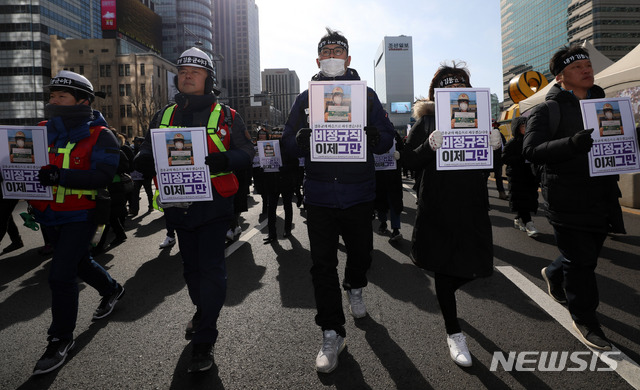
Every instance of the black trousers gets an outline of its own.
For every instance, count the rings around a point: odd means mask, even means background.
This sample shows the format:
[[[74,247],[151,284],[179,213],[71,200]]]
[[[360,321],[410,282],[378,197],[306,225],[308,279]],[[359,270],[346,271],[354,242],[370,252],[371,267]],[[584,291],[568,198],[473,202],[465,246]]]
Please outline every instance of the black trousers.
[[[461,332],[461,330],[457,316],[457,306],[455,296],[455,292],[463,285],[472,280],[444,274],[436,273],[435,276],[435,284],[436,294],[441,310],[444,319],[446,332],[450,335]]]
[[[276,220],[277,218],[276,213],[280,194],[282,196],[285,215],[284,232],[291,232],[292,227],[293,211],[292,201],[293,191],[281,191],[277,192],[273,191],[268,193],[268,231],[269,237],[276,237],[277,234],[276,229]]]
[[[21,241],[21,237],[17,226],[14,221],[12,214],[18,202],[18,199],[0,199],[0,243],[6,233],[8,233],[12,243],[17,243]]]
[[[564,284],[568,308],[573,320],[588,327],[599,327],[599,322],[596,316],[596,310],[599,304],[599,296],[595,273],[598,258],[606,238],[606,233],[582,231],[564,227],[554,226],[554,232],[558,248],[562,255],[547,267],[546,274],[552,283]]]
[[[312,265],[311,272],[317,311],[315,321],[323,330],[333,330],[344,337],[346,333],[344,326],[345,320],[342,303],[342,291],[337,270],[338,264],[337,256],[339,237],[342,236],[346,248],[347,256],[344,280],[342,286],[345,290],[365,287],[368,283],[366,274],[371,264],[371,252],[373,248],[373,235],[371,219],[373,211],[373,202],[365,202],[346,209],[329,208],[305,204],[307,212],[307,224],[311,251]]]

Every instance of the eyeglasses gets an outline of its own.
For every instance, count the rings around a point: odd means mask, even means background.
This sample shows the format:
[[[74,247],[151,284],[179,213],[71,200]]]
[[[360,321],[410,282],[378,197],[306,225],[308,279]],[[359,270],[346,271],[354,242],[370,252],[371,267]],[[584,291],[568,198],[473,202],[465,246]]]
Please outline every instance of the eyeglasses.
[[[338,46],[340,47],[330,48],[326,48],[326,47],[321,49],[320,54],[321,57],[329,57],[332,53],[337,57],[341,56],[341,55],[347,51],[344,47]]]

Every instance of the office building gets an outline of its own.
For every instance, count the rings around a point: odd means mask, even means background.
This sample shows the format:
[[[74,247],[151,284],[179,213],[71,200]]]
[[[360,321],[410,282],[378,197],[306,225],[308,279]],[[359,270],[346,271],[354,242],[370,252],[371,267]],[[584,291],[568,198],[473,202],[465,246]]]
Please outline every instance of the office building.
[[[500,0],[501,14],[504,107],[507,107],[513,103],[509,97],[508,90],[510,80],[526,71],[533,70],[541,73],[550,81],[554,79],[549,70],[549,61],[553,54],[564,45],[583,42],[588,39],[598,51],[614,61],[622,57],[634,48],[640,41],[640,4],[635,0]]]
[[[407,126],[411,120],[411,107],[414,100],[413,57],[412,37],[403,35],[395,37],[385,36],[376,53],[374,61],[374,88],[383,106],[388,111],[391,122],[402,134],[406,134]]]
[[[290,109],[294,102],[296,97],[300,92],[300,81],[295,71],[284,68],[278,68],[276,69],[266,69],[262,71],[262,82],[263,90],[270,93],[274,107],[281,112],[284,118],[288,118]]]
[[[17,0],[10,3],[5,1],[0,6],[0,123],[7,125],[34,125],[43,119],[45,99],[44,87],[49,84],[52,73],[50,51],[50,34],[66,38],[87,38],[98,39],[102,37],[100,13],[101,0],[68,0],[61,2],[34,0]]]
[[[213,5],[214,25],[214,46],[215,52],[222,54],[220,64],[220,85],[223,92],[221,100],[237,110],[242,116],[252,105],[256,104],[253,97],[261,92],[259,30],[259,19],[258,8],[254,0],[216,0]]]
[[[132,52],[123,50],[130,46],[130,42],[120,39],[65,39],[54,36],[50,37],[51,47],[51,70],[54,75],[61,70],[69,70],[84,75],[93,85],[95,91],[101,91],[106,94],[106,98],[96,98],[92,107],[102,112],[108,124],[129,137],[143,136],[148,129],[151,120],[156,111],[165,106],[174,95],[169,86],[177,72],[175,65],[153,52]]]

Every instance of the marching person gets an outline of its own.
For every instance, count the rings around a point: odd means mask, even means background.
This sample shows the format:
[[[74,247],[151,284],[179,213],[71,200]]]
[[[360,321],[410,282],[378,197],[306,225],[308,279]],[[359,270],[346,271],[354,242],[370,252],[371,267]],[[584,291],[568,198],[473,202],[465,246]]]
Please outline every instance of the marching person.
[[[530,162],[525,159],[522,152],[523,139],[526,127],[526,117],[517,117],[512,120],[511,127],[513,137],[506,144],[502,153],[502,160],[507,165],[506,172],[508,179],[510,195],[509,200],[511,211],[517,212],[514,221],[514,228],[526,232],[528,236],[534,238],[540,234],[533,222],[531,216],[531,212],[536,213],[538,208],[538,191],[539,183],[534,173]]]
[[[124,287],[118,283],[89,255],[89,244],[97,228],[96,220],[103,214],[109,215],[109,208],[103,209],[96,201],[99,189],[104,189],[112,181],[119,163],[119,145],[113,133],[106,128],[107,124],[101,113],[91,108],[95,95],[92,84],[83,76],[73,72],[62,70],[50,81],[49,103],[45,107],[47,137],[49,144],[49,164],[39,169],[38,178],[41,185],[53,187],[53,200],[29,200],[36,218],[54,249],[49,276],[49,284],[52,295],[52,321],[48,331],[48,345],[45,352],[35,366],[33,374],[43,374],[54,370],[63,364],[69,352],[74,346],[73,332],[75,328],[78,309],[79,291],[77,277],[101,293],[102,299],[93,316],[93,320],[99,320],[109,315],[118,301],[124,294]]]
[[[457,317],[455,292],[465,284],[477,278],[491,276],[493,271],[493,253],[492,230],[488,212],[488,194],[486,174],[483,170],[451,170],[437,171],[436,166],[436,152],[443,144],[443,133],[436,129],[434,88],[471,88],[467,69],[454,63],[453,66],[441,65],[435,74],[429,87],[429,99],[416,102],[412,115],[418,121],[412,128],[405,149],[395,154],[401,163],[408,168],[422,171],[416,216],[412,239],[411,259],[418,266],[434,273],[436,294],[444,320],[450,356],[458,365],[467,367],[472,365],[471,357]],[[502,146],[499,132],[493,129],[490,138],[491,147],[495,150]],[[460,233],[460,223],[465,223],[465,234]]]
[[[170,203],[162,204],[167,224],[176,230],[184,267],[184,275],[192,303],[196,306],[196,311],[186,330],[186,337],[192,339],[192,357],[188,368],[189,372],[207,371],[214,365],[213,348],[218,336],[216,323],[226,297],[225,239],[229,224],[233,216],[233,195],[238,191],[238,181],[231,171],[250,167],[254,152],[253,146],[245,135],[245,125],[241,116],[232,109],[217,102],[212,63],[208,55],[198,48],[190,48],[181,54],[177,61],[178,71],[176,83],[179,92],[175,97],[176,104],[170,105],[156,113],[149,128],[188,127],[207,127],[207,155],[204,162],[209,166],[213,191],[214,200],[175,205]],[[145,175],[153,176],[155,171],[151,140],[149,131],[139,153],[134,160],[136,169]]]
[[[598,258],[608,233],[625,233],[621,210],[618,199],[621,195],[617,184],[618,175],[590,177],[588,154],[593,144],[592,129],[584,129],[579,100],[604,98],[605,94],[602,88],[594,84],[594,74],[587,50],[576,45],[559,49],[550,60],[550,69],[557,82],[546,95],[547,103],[538,105],[529,117],[523,143],[523,155],[534,164],[544,165],[541,183],[542,192],[547,206],[547,217],[554,230],[557,245],[561,255],[550,265],[541,270],[549,295],[560,303],[566,302],[573,321],[573,325],[581,341],[590,347],[602,350],[611,350],[612,346],[602,330],[596,314],[599,298],[595,274]],[[560,115],[557,129],[550,129],[551,113],[548,104],[557,104]]]
[[[323,373],[331,372],[337,367],[339,354],[344,348],[346,335],[340,285],[337,269],[338,263],[337,253],[339,237],[343,238],[347,254],[345,277],[342,286],[348,297],[352,316],[359,318],[366,316],[367,312],[362,296],[363,288],[368,284],[366,273],[370,266],[373,237],[371,221],[375,196],[375,170],[373,153],[383,154],[391,147],[394,135],[394,129],[375,92],[367,87],[367,104],[368,120],[365,128],[367,144],[367,162],[312,162],[309,157],[311,130],[305,110],[309,107],[309,90],[304,91],[296,98],[284,130],[282,140],[284,153],[292,156],[305,157],[304,201],[305,205],[312,263],[311,272],[317,309],[316,322],[323,331],[323,343],[316,359],[316,370]],[[350,61],[348,41],[341,33],[327,29],[327,34],[320,39],[316,62],[321,71],[311,80],[324,81],[360,80],[358,73],[349,67]]]

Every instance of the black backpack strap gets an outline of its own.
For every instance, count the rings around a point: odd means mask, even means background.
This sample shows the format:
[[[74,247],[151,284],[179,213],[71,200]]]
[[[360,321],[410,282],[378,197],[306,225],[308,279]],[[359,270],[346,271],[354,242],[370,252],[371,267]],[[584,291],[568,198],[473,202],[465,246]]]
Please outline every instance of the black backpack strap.
[[[561,117],[560,107],[557,101],[553,100],[547,100],[544,102],[547,107],[549,112],[549,123],[550,139],[554,139],[556,133],[558,129]]]

